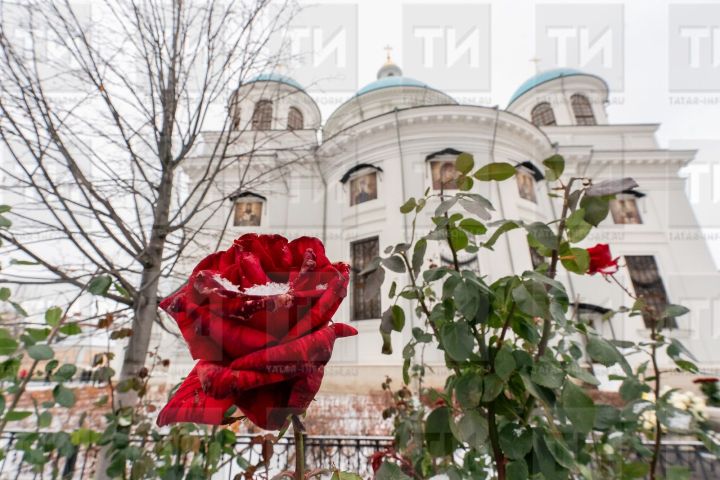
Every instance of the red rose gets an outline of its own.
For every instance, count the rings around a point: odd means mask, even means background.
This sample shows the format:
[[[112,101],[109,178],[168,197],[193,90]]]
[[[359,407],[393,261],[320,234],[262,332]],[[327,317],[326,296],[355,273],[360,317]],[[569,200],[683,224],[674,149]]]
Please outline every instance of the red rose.
[[[619,268],[617,262],[618,258],[613,259],[608,244],[598,244],[593,247],[587,249],[590,257],[590,265],[587,273],[591,274],[600,273],[604,275],[616,273]]]
[[[159,306],[175,319],[197,364],[160,413],[157,421],[160,426],[176,422],[221,424],[228,408],[235,404],[256,426],[270,430],[281,429],[288,415],[303,413],[320,388],[324,366],[330,359],[335,338],[358,334],[354,328],[343,324],[330,324],[331,318],[346,295],[350,268],[344,263],[332,263],[327,259],[321,240],[304,236],[290,242],[282,236],[246,234],[236,240],[228,250],[209,255],[196,266],[184,287],[161,302]]]

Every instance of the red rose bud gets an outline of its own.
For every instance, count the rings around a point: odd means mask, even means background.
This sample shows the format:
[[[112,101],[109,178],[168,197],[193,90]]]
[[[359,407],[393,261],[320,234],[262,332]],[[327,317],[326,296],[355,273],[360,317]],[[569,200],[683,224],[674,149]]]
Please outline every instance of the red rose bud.
[[[617,262],[618,258],[613,259],[608,244],[598,244],[593,247],[587,249],[590,257],[590,264],[587,273],[591,274],[600,273],[604,275],[613,274],[617,272],[619,268]]]
[[[25,369],[21,369],[18,374],[18,377],[21,379],[23,379],[27,377],[28,375],[28,371]]]
[[[345,296],[349,279],[349,266],[343,263],[332,263],[326,258],[323,243],[316,238],[302,237],[290,242],[282,236],[246,234],[236,240],[228,250],[209,255],[196,266],[184,287],[161,302],[159,306],[174,318],[197,364],[160,413],[157,421],[160,426],[177,422],[191,422],[217,425],[225,423],[224,414],[233,404],[257,426],[270,430],[281,429],[288,415],[303,413],[320,388],[324,367],[330,359],[335,339],[358,334],[352,326],[329,323]]]

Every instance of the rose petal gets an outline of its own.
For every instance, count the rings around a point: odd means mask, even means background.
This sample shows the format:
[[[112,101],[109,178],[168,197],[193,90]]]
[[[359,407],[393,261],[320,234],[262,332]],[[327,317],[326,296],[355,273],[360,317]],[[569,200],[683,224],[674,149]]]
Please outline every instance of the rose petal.
[[[219,399],[206,395],[202,389],[197,373],[196,368],[194,368],[158,415],[157,422],[159,426],[180,422],[189,422],[218,425],[223,423],[225,413],[233,404],[232,398]]]

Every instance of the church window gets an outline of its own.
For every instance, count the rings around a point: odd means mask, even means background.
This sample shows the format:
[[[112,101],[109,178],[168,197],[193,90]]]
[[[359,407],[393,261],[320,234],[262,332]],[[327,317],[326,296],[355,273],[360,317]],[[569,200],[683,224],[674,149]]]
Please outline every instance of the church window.
[[[367,202],[377,198],[377,171],[366,171],[366,174],[357,175],[350,179],[350,205],[352,206]]]
[[[662,320],[659,318],[667,307],[669,302],[663,282],[654,256],[648,255],[639,255],[637,256],[625,256],[627,266],[635,294],[643,299],[644,303],[652,312],[652,314],[643,310],[642,316],[646,327],[651,328],[654,321],[657,319],[659,328],[676,328],[677,324],[674,318]]]
[[[433,190],[453,190],[457,189],[457,179],[459,175],[459,171],[455,168],[454,159],[451,161],[430,161],[431,171]]]
[[[352,277],[352,320],[376,319],[381,317],[381,306],[380,291],[378,288],[374,293],[369,290],[369,280],[370,274],[360,274],[370,263],[375,258],[379,255],[379,241],[378,237],[374,237],[351,243]]]
[[[579,94],[574,94],[571,98],[571,103],[577,126],[578,125],[596,125],[595,117],[590,103],[586,96]]]
[[[304,128],[304,120],[303,115],[299,109],[295,107],[290,107],[288,114],[288,119],[287,126],[288,130],[300,130]]]
[[[255,130],[270,130],[272,126],[273,106],[272,101],[268,100],[260,100],[256,104],[252,119],[252,128]]]
[[[533,108],[531,113],[532,119],[532,123],[537,126],[552,126],[556,125],[556,121],[555,116],[553,110],[551,106],[548,102],[542,102],[537,105]]]

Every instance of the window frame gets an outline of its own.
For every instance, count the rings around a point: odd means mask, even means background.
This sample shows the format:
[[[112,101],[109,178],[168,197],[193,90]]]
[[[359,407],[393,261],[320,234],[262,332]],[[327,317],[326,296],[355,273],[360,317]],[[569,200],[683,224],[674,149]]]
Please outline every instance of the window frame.
[[[624,255],[625,264],[632,287],[634,292],[637,297],[642,297],[657,310],[656,314],[661,315],[666,307],[671,304],[663,279],[657,259],[655,255]],[[633,263],[643,261],[648,262],[648,258],[654,268],[654,273],[657,278],[648,282],[641,283],[637,278],[637,273],[639,273],[637,269],[638,265],[633,266]],[[676,318],[668,318],[660,321],[655,328],[660,329],[678,329]],[[646,294],[652,287],[660,289],[658,292],[664,302],[658,302],[654,299]],[[652,319],[646,312],[642,312],[643,321],[647,329],[652,329]],[[649,288],[647,285],[653,285]],[[634,275],[634,271],[638,272]]]
[[[272,100],[266,99],[261,99],[256,102],[251,121],[252,130],[261,131],[272,130],[273,124],[273,117],[274,105]]]
[[[549,102],[545,101],[537,104],[531,109],[531,120],[534,125],[538,127],[549,126],[557,126],[557,121],[552,106]]]
[[[287,129],[292,131],[297,130],[304,130],[304,116],[301,110],[295,106],[291,106],[288,110]],[[299,118],[299,126],[295,126],[292,124],[292,120],[298,121]]]
[[[591,103],[586,95],[579,93],[575,93],[570,97],[571,107],[576,125],[591,126],[597,125],[597,120]]]
[[[351,288],[350,317],[351,321],[378,320],[382,315],[382,298],[380,289],[374,294],[373,298],[369,299],[365,298],[364,292],[367,279],[371,274],[364,275],[362,279],[362,283],[358,285],[359,274],[373,258],[378,256],[380,248],[379,235],[354,240],[350,243],[351,275]],[[357,257],[355,249],[360,246],[374,242],[374,253],[365,253],[366,257],[364,263],[358,267]],[[364,301],[362,308],[358,309],[359,302]],[[357,296],[362,294],[363,298]]]

